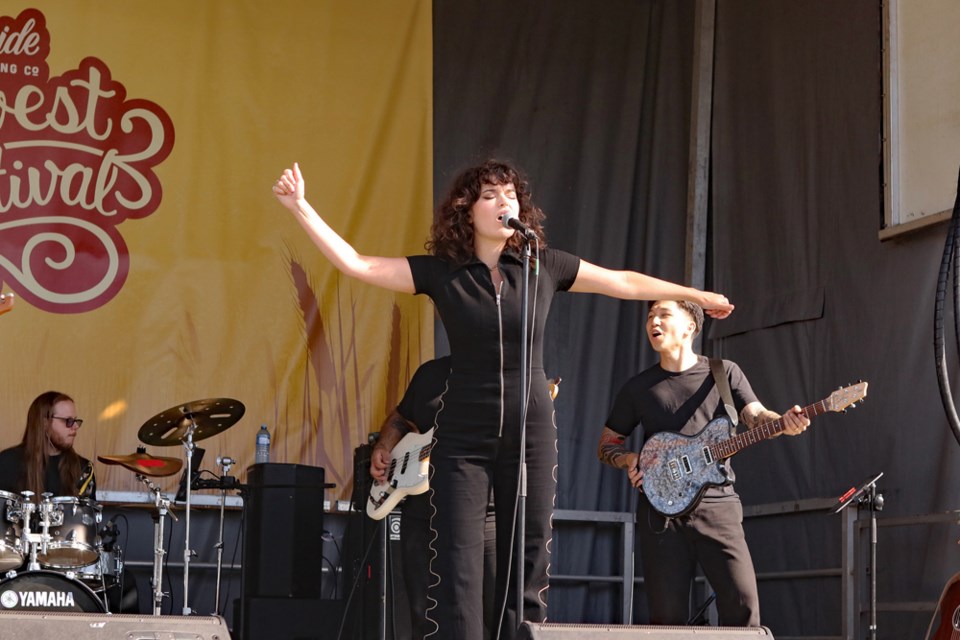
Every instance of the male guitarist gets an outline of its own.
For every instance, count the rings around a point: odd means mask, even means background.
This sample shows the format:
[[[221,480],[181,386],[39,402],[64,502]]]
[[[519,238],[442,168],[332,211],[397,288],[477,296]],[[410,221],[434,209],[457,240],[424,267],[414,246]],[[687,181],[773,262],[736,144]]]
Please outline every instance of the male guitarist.
[[[663,300],[652,303],[646,322],[647,337],[661,361],[628,381],[619,392],[599,440],[598,455],[602,462],[626,471],[630,484],[641,490],[636,525],[651,624],[686,625],[690,616],[690,596],[697,563],[718,596],[716,602],[721,626],[760,626],[760,616],[756,577],[742,527],[742,506],[732,486],[734,474],[726,462],[727,485],[708,488],[693,511],[668,519],[653,510],[642,492],[643,469],[638,468],[638,454],[625,448],[625,440],[639,425],[645,442],[656,432],[671,431],[694,436],[712,420],[728,414],[707,359],[693,351],[693,341],[703,326],[703,310],[695,304],[684,301]],[[751,429],[782,416],[763,408],[742,371],[735,363],[724,360],[721,365],[730,387],[733,402],[742,422]],[[799,435],[810,423],[797,405],[782,415],[786,434]]]

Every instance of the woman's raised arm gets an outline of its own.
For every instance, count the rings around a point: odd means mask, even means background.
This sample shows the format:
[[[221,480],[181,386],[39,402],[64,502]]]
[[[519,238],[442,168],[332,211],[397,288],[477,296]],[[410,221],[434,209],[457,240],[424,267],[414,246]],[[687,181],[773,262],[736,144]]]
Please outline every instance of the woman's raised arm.
[[[361,255],[326,223],[305,198],[305,182],[299,167],[296,162],[292,168],[287,168],[273,186],[273,192],[279,202],[292,213],[314,243],[339,271],[367,283],[399,292],[414,293],[415,289],[412,275],[407,258],[369,256]]]
[[[709,316],[718,319],[726,318],[735,308],[724,295],[708,292],[662,280],[634,271],[615,271],[581,260],[577,277],[570,289],[573,292],[595,293],[622,299],[647,300],[684,300],[696,303],[702,307]]]

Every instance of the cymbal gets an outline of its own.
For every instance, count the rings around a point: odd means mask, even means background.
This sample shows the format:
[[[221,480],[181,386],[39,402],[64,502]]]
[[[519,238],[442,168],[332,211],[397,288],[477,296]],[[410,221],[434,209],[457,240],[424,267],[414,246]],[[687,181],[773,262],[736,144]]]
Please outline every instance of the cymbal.
[[[138,433],[139,440],[147,445],[162,446],[170,446],[182,444],[191,427],[195,425],[192,437],[192,441],[199,441],[217,434],[234,425],[244,415],[245,407],[240,401],[228,398],[212,398],[189,402],[163,411],[144,423]]]
[[[139,452],[134,454],[120,455],[98,456],[99,461],[109,465],[120,465],[136,473],[148,476],[161,477],[173,475],[179,472],[183,464],[181,459],[165,457],[155,457],[149,454]]]

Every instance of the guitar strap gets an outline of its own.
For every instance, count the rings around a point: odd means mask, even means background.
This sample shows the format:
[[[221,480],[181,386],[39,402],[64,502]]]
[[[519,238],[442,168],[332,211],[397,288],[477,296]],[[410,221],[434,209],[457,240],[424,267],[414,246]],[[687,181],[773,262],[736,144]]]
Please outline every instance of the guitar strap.
[[[724,372],[723,367],[722,360],[712,358],[709,360],[711,370],[717,387],[719,391],[728,415],[732,422],[735,428],[738,424],[738,419],[737,414],[733,400],[728,378]]]

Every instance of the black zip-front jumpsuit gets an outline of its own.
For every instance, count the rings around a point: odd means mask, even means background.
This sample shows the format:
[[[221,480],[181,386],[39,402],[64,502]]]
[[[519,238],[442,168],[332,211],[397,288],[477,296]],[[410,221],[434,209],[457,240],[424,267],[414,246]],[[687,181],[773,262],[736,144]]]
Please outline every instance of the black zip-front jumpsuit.
[[[495,610],[499,610],[507,591],[507,611],[500,638],[512,638],[516,627],[514,579],[505,575],[511,552],[518,472],[520,425],[520,324],[522,263],[517,253],[505,251],[498,265],[504,282],[496,291],[488,267],[478,260],[459,267],[433,256],[408,257],[417,293],[430,295],[444,323],[451,349],[451,367],[447,392],[442,396],[436,417],[435,445],[431,453],[432,555],[427,617],[438,625],[431,639],[482,640],[482,598],[484,523],[491,485],[496,509],[497,547],[497,593]],[[540,252],[539,268],[531,267],[529,308],[532,364],[526,438],[527,486],[524,605],[526,621],[545,620],[551,520],[556,490],[556,429],[542,357],[544,327],[554,293],[569,289],[578,274],[579,258],[561,251],[545,249]]]

